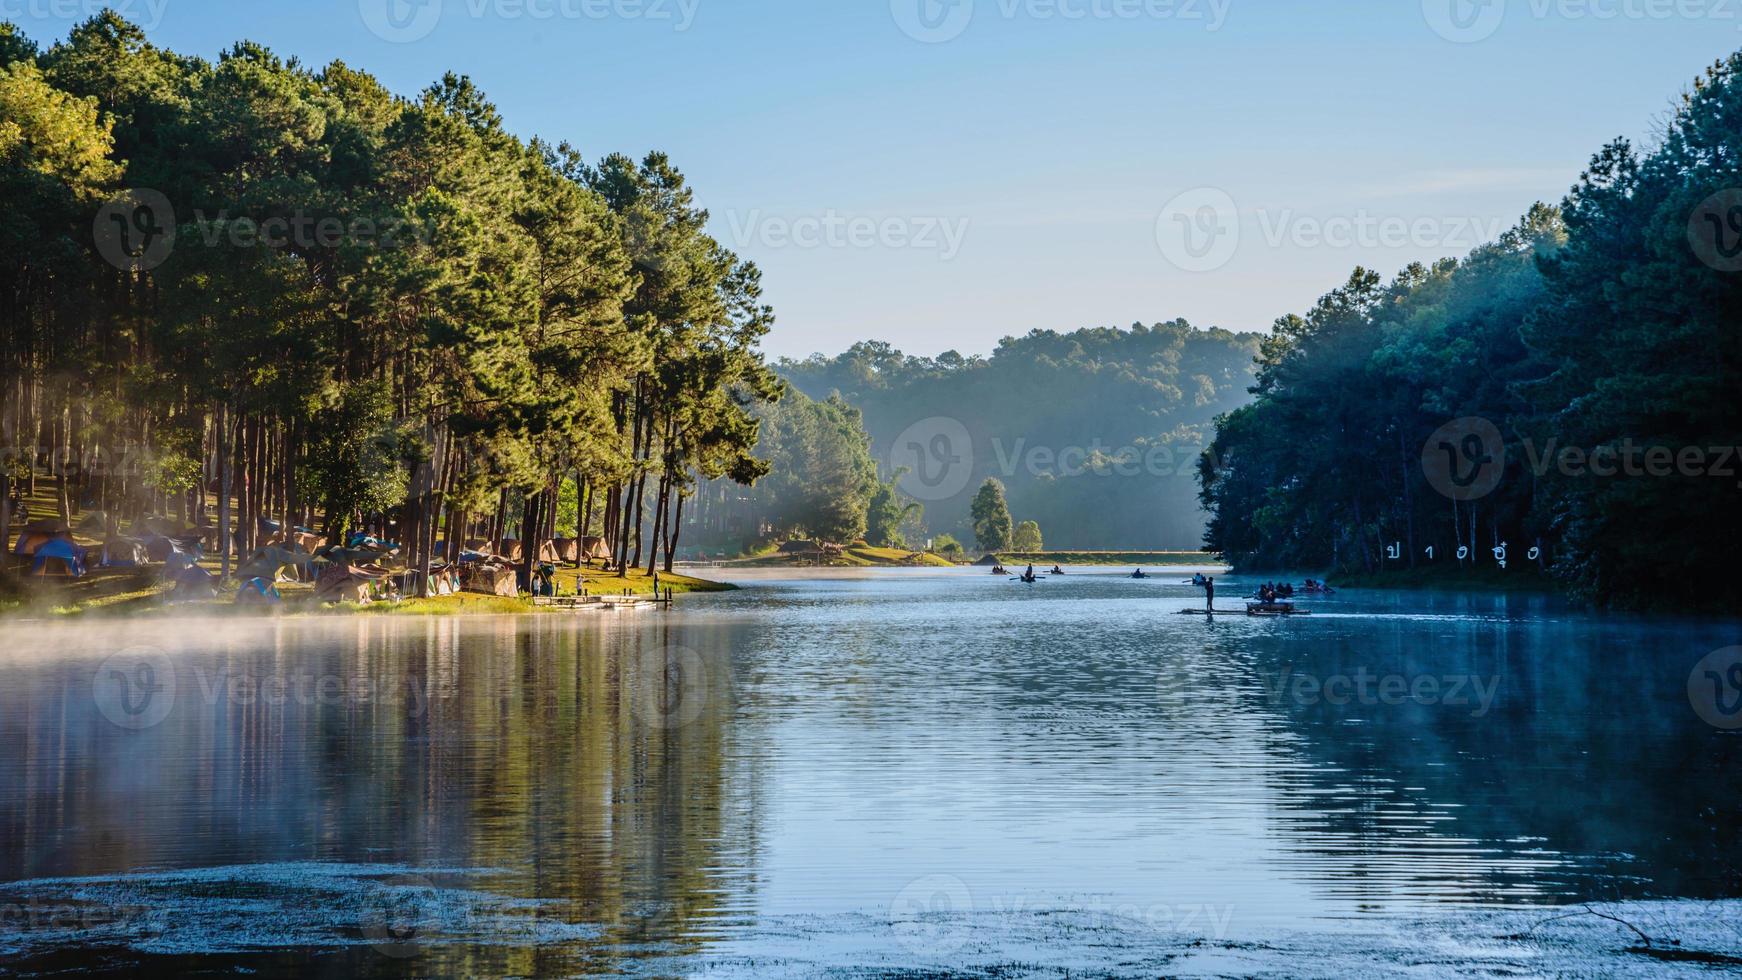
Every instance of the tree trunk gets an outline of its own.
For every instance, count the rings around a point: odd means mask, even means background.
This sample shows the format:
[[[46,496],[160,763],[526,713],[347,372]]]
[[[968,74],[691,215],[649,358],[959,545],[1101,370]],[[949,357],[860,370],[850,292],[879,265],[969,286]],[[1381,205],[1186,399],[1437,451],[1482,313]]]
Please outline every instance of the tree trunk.
[[[219,405],[217,420],[217,453],[220,471],[218,509],[218,545],[221,556],[220,583],[227,583],[230,575],[231,557],[231,492],[233,459],[230,451],[229,410],[227,405]]]

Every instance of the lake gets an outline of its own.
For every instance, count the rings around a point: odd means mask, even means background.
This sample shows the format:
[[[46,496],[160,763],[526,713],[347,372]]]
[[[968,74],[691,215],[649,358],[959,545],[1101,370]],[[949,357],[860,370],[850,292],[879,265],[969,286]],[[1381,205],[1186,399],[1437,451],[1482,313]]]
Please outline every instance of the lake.
[[[1315,615],[1287,620],[1178,615],[1204,601],[1177,568],[1140,582],[1112,572],[1073,574],[1026,586],[973,569],[794,574],[719,570],[743,590],[681,598],[675,611],[502,618],[375,617],[13,625],[0,671],[0,970],[246,969],[257,974],[766,974],[1011,966],[1003,975],[1283,969],[1266,951],[1406,948],[1423,933],[1463,938],[1438,963],[1451,970],[1497,943],[1494,922],[1538,923],[1572,902],[1627,903],[1685,933],[1731,915],[1742,892],[1742,733],[1721,650],[1742,643],[1738,622],[1591,615],[1544,596],[1353,592],[1302,603]],[[1253,583],[1222,579],[1217,605],[1235,605]]]

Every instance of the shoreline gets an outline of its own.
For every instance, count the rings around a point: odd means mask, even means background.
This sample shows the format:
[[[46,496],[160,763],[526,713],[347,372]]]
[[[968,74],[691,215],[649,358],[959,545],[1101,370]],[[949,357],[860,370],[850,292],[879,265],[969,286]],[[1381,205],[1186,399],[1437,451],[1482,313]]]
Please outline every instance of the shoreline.
[[[530,594],[513,597],[467,592],[429,598],[404,597],[400,602],[344,603],[313,603],[313,583],[278,582],[284,601],[268,605],[236,603],[234,588],[209,599],[170,601],[174,589],[153,569],[126,572],[96,571],[72,585],[27,586],[0,598],[0,622],[89,619],[170,618],[192,615],[246,618],[294,618],[401,615],[454,616],[477,615],[540,615],[571,612],[563,609],[538,606]],[[559,568],[557,574],[559,593],[574,596],[583,578],[591,595],[653,595],[653,578],[638,570],[623,578],[608,572],[589,578],[583,569]],[[662,572],[658,575],[660,592],[669,591],[675,596],[736,591],[738,586],[683,574]]]

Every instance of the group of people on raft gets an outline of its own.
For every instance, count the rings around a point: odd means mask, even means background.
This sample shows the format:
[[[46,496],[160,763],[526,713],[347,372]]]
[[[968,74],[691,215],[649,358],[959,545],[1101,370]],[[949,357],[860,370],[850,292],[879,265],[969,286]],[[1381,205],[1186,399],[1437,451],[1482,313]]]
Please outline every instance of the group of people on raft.
[[[1267,582],[1259,588],[1256,598],[1267,604],[1274,604],[1281,600],[1292,598],[1295,591],[1292,584],[1284,583],[1280,585]]]

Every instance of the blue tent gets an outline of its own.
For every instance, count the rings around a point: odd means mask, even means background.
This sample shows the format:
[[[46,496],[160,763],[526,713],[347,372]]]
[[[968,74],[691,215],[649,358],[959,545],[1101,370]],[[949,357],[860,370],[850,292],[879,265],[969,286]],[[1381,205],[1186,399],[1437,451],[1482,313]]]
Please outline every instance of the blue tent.
[[[85,550],[64,538],[55,538],[43,543],[36,548],[30,575],[42,577],[64,577],[79,578],[85,574]]]

